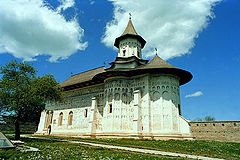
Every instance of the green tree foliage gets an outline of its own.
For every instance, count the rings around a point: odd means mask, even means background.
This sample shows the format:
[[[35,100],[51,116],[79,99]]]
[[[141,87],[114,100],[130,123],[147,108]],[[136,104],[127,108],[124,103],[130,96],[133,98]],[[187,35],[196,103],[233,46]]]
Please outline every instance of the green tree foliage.
[[[195,121],[201,121],[203,120],[199,117],[198,117],[193,120]]]
[[[205,116],[204,119],[203,119],[199,117],[195,118],[194,121],[215,121],[215,117],[211,116]]]
[[[53,75],[45,75],[41,77],[36,77],[36,69],[30,64],[26,62],[18,62],[15,60],[1,67],[0,72],[2,76],[0,80],[0,113],[5,113],[7,112],[13,114],[15,118],[15,139],[20,139],[20,134],[19,121],[38,121],[40,116],[41,111],[44,109],[46,101],[51,100],[59,101],[63,99],[61,89]]]
[[[205,116],[204,121],[215,121],[215,117],[211,116]]]

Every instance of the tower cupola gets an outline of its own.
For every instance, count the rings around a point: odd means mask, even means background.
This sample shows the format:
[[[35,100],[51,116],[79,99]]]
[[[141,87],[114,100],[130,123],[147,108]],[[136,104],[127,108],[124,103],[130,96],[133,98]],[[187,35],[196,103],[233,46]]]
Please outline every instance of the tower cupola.
[[[132,23],[131,17],[130,15],[128,23],[126,28],[121,36],[115,39],[115,41],[114,46],[118,48],[119,49],[118,53],[118,57],[128,57],[135,56],[141,59],[142,57],[141,50],[144,46],[146,43],[146,41],[139,35],[137,33]]]

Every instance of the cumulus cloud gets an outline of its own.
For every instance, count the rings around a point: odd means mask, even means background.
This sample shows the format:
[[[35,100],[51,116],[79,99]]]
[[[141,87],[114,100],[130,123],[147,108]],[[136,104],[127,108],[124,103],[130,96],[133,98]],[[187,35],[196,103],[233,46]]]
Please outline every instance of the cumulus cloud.
[[[87,42],[82,42],[81,39],[84,35],[84,31],[75,19],[67,21],[59,12],[73,6],[75,1],[71,0],[60,0],[61,4],[56,10],[50,9],[49,4],[43,0],[0,0],[0,18],[1,16],[0,25],[0,53],[7,52],[18,58],[21,58],[28,61],[36,60],[36,56],[43,55],[50,55],[49,61],[54,62],[58,61],[60,59],[65,59],[67,58],[78,50],[84,50],[87,46]]]
[[[114,6],[114,15],[113,20],[107,23],[106,28],[105,34],[103,36],[102,41],[105,45],[109,47],[113,47],[113,43],[116,37],[120,36],[124,30],[127,24],[128,20],[128,13],[130,12],[132,15],[133,23],[137,32],[147,41],[145,48],[143,53],[145,57],[150,57],[154,55],[154,48],[158,48],[158,53],[162,58],[166,60],[174,57],[181,56],[185,54],[190,53],[192,48],[194,47],[194,39],[198,37],[198,35],[208,24],[210,19],[214,18],[213,7],[216,3],[222,0],[147,0],[149,1],[143,0],[107,0],[112,2]]]
[[[195,92],[196,93],[186,95],[185,98],[196,97],[203,95],[204,94],[200,91],[199,91]]]

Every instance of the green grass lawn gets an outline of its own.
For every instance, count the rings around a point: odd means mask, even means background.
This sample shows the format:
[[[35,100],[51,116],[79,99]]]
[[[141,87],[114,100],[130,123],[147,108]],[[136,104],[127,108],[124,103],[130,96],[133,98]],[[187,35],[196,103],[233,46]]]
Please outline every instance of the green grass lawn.
[[[158,150],[165,151],[180,153],[185,153],[194,155],[198,155],[210,157],[214,157],[228,159],[240,159],[240,143],[222,142],[214,141],[192,140],[193,141],[185,140],[171,140],[165,141],[157,140],[153,140],[131,139],[85,139],[79,138],[59,137],[49,136],[45,136],[43,137],[50,138],[66,139],[71,140],[78,140],[92,142],[104,143],[116,145],[133,147],[142,148],[154,149]]]
[[[93,160],[110,160],[114,159],[119,160],[135,160],[142,159],[146,160],[163,159],[182,159],[180,158],[174,158],[161,156],[157,156],[145,154],[136,153],[124,151],[114,150],[110,149],[106,149],[98,147],[91,147],[78,144],[73,144],[65,142],[59,142],[47,140],[32,139],[26,138],[22,138],[21,140],[25,142],[25,145],[33,147],[40,149],[40,152],[25,152],[17,151],[13,149],[5,150],[0,150],[0,159],[17,159],[15,160],[24,159],[30,160],[32,159],[39,160],[37,159],[55,160],[59,160],[70,159],[74,160],[78,159]]]

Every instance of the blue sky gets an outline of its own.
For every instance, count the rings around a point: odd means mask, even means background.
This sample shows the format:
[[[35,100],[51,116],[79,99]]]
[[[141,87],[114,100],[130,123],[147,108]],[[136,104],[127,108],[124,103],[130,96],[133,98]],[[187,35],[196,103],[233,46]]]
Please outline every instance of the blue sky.
[[[182,115],[188,119],[194,119],[198,117],[204,118],[207,114],[213,116],[218,120],[240,120],[240,107],[239,103],[240,87],[240,76],[239,72],[240,56],[240,2],[237,0],[196,0],[194,4],[191,0],[182,0],[183,4],[178,0],[160,1],[162,0],[149,0],[147,5],[144,0],[124,0],[120,2],[103,0],[58,0],[48,0],[44,1],[36,0],[4,1],[0,0],[0,66],[14,59],[31,61],[38,70],[38,75],[43,75],[48,73],[52,74],[61,82],[74,74],[98,67],[115,60],[117,53],[113,48],[114,39],[122,33],[127,24],[128,18],[128,13],[131,12],[134,26],[136,30],[147,42],[146,46],[143,52],[146,59],[151,59],[154,53],[154,48],[157,47],[159,56],[165,59],[169,63],[177,67],[190,71],[193,75],[193,80],[182,86],[180,91],[181,95]]]

